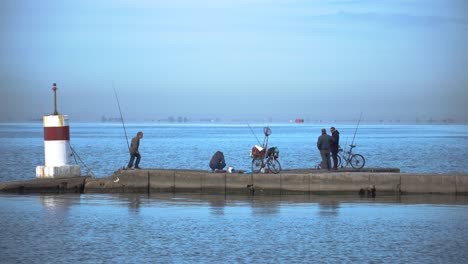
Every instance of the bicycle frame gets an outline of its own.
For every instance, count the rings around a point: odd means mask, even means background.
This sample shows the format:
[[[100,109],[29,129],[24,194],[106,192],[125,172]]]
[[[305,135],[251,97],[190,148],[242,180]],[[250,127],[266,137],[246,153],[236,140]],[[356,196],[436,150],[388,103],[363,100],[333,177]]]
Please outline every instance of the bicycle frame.
[[[264,131],[265,137],[264,136],[264,141],[262,145],[264,152],[261,156],[255,157],[252,158],[254,159],[261,160],[262,163],[261,168],[264,168],[265,166],[265,158],[267,157],[268,143],[269,134],[266,133],[266,131]]]
[[[276,161],[278,159],[277,155],[273,153],[272,155],[268,155],[268,150],[265,146],[264,150],[266,151],[261,155],[259,156],[252,157],[253,160],[258,160],[262,162],[261,167],[261,168],[265,168],[267,163],[267,161],[270,157],[273,161]]]
[[[259,153],[261,155],[254,156],[251,152],[252,162],[252,172],[259,171],[255,168],[260,168],[260,170],[262,170],[266,167],[271,171],[274,173],[279,173],[281,170],[281,165],[278,160],[278,156],[276,152],[272,153],[268,156],[268,138],[271,133],[271,130],[267,127],[265,128],[264,129],[264,134],[265,136],[264,141],[262,146],[263,150]],[[273,170],[270,169],[273,168]]]
[[[365,163],[365,159],[362,155],[358,154],[352,152],[353,148],[357,146],[354,145],[350,145],[350,147],[349,151],[346,151],[342,149],[339,149],[338,156],[339,161],[341,168],[343,168],[343,162],[347,162],[344,166],[345,168],[349,165],[354,168],[360,169],[360,168],[364,167]]]
[[[344,167],[346,167],[351,164],[352,150],[355,146],[351,145],[350,150],[348,151],[345,149],[340,148],[337,155],[338,155],[341,160],[341,162],[342,164],[344,160],[346,163]],[[343,166],[344,165],[340,164],[342,168],[343,168]]]

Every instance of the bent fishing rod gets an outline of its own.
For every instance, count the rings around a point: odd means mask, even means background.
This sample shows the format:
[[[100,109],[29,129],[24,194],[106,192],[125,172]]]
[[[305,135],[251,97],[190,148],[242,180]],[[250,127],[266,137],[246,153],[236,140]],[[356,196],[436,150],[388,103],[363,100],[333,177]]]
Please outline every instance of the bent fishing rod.
[[[119,111],[121,120],[125,135],[127,145],[127,149],[129,149],[130,148],[127,134],[125,125],[121,109],[119,101],[116,90],[114,87],[114,85],[112,85],[116,99],[118,106]]]

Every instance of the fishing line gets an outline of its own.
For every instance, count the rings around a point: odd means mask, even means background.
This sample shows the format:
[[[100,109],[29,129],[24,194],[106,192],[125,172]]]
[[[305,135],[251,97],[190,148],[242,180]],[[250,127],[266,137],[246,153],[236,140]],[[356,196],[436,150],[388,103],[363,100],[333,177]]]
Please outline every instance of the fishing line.
[[[95,178],[95,176],[93,172],[91,170],[81,158],[75,150],[71,145],[69,142],[68,144],[72,152],[76,163],[78,164],[77,158],[85,168],[87,173],[93,178]]]

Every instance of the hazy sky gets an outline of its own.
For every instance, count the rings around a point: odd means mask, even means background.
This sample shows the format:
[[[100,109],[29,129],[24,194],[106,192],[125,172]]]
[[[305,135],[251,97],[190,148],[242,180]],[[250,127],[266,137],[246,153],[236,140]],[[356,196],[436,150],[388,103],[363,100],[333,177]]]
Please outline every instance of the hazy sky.
[[[53,112],[52,83],[56,82],[59,89],[59,112],[69,115],[71,120],[96,120],[103,116],[120,116],[112,86],[117,90],[124,117],[128,119],[161,119],[170,116],[237,118],[272,118],[276,121],[298,118],[331,120],[357,118],[362,111],[364,119],[453,118],[468,120],[468,1],[442,0],[322,0],[163,0],[84,0],[76,1],[56,0],[1,0],[0,5],[0,121],[34,118]]]

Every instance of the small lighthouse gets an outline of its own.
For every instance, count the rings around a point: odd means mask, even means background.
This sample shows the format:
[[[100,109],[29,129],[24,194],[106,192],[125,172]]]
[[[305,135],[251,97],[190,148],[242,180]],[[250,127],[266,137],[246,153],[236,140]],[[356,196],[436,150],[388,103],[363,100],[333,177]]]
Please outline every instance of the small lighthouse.
[[[68,121],[68,117],[65,115],[59,114],[57,110],[57,87],[54,82],[52,89],[54,93],[54,114],[43,116],[44,136],[45,166],[36,166],[36,178],[51,178],[74,177],[81,175],[80,165],[70,164],[70,159],[72,155],[72,151],[70,145],[70,131]]]

